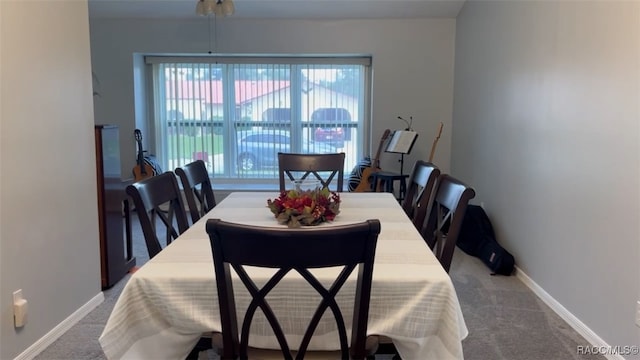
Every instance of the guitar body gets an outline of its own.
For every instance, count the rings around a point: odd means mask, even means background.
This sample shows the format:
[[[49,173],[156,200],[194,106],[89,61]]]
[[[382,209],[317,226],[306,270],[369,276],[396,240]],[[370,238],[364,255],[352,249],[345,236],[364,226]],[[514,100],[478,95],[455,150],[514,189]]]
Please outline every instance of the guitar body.
[[[379,160],[380,154],[382,150],[383,145],[389,136],[391,130],[386,129],[382,136],[374,159],[371,163],[371,166],[362,169],[362,173],[359,184],[355,188],[352,192],[368,192],[372,191],[372,173],[374,173],[381,170],[379,166]]]
[[[381,170],[379,167],[374,168],[372,167],[367,167],[369,168],[365,168],[362,172],[362,176],[360,182],[356,188],[355,187],[354,192],[367,192],[372,191],[372,174]]]
[[[154,175],[154,170],[152,166],[146,163],[144,163],[142,169],[140,166],[136,165],[133,169],[134,181],[136,182],[150,177]]]
[[[144,155],[144,151],[142,145],[142,135],[139,129],[135,129],[134,134],[137,143],[138,153],[137,158],[137,162],[132,171],[133,171],[134,181],[136,182],[145,179],[149,177],[154,176],[154,168],[149,164],[145,161]]]

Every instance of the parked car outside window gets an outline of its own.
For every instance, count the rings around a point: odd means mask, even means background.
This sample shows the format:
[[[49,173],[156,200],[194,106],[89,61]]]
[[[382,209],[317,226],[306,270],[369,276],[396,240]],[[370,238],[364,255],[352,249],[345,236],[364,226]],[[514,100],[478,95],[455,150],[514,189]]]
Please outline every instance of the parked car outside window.
[[[286,130],[290,128],[291,124],[291,108],[269,108],[262,113],[262,123],[263,129],[273,128]]]
[[[311,116],[311,121],[315,124],[316,128],[314,132],[314,140],[318,142],[324,142],[339,148],[344,147],[344,141],[349,139],[344,134],[348,132],[341,125],[351,122],[351,115],[345,108],[319,108],[314,111]]]
[[[252,131],[244,131],[238,132],[237,152],[238,156],[237,161],[239,171],[251,171],[266,168],[272,168],[277,167],[277,152],[291,152],[291,137],[289,131],[279,130],[256,130]],[[323,143],[312,141],[304,141],[302,144],[302,153],[334,153],[338,150],[333,146]]]
[[[289,124],[291,121],[291,108],[269,108],[263,112],[262,117],[262,121],[280,123],[285,123]]]

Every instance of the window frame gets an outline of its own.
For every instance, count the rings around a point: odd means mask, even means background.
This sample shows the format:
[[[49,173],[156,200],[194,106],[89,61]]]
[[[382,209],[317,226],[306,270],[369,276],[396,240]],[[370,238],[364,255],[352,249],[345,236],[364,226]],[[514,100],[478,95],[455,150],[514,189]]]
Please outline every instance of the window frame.
[[[237,119],[234,95],[235,78],[229,74],[234,70],[234,64],[248,65],[253,64],[279,64],[293,67],[297,65],[310,66],[362,65],[361,95],[357,99],[358,116],[351,116],[353,122],[342,126],[360,128],[355,145],[355,151],[350,151],[350,162],[345,165],[345,178],[348,178],[350,171],[365,154],[365,150],[370,146],[371,122],[371,82],[372,76],[371,57],[366,55],[296,56],[272,56],[266,55],[254,56],[250,55],[244,56],[233,55],[227,56],[166,56],[153,54],[144,56],[147,71],[151,76],[148,89],[149,97],[147,102],[149,118],[147,126],[155,136],[156,151],[164,166],[168,164],[166,129],[162,129],[158,116],[164,107],[158,105],[154,94],[159,91],[157,68],[156,64],[208,64],[222,67],[223,103],[222,120],[215,120],[214,116],[210,116],[210,130],[215,131],[218,127],[223,137],[223,146],[226,159],[222,176],[210,169],[213,184],[221,185],[228,184],[230,188],[240,185],[265,185],[276,188],[278,182],[277,171],[269,178],[238,177],[237,160],[238,152],[234,143],[239,141],[238,129],[232,125],[244,124],[241,119]],[[294,120],[294,114],[301,113],[299,99],[301,88],[300,71],[290,71],[290,103],[288,108],[291,112],[292,122],[297,121],[299,126],[290,126],[291,149],[302,149],[303,136],[301,125],[311,128],[315,125],[310,114],[305,125],[301,119]],[[282,125],[280,121],[267,121],[275,127]],[[264,114],[253,114],[253,118],[263,118]],[[284,107],[273,107],[273,109],[280,109]]]

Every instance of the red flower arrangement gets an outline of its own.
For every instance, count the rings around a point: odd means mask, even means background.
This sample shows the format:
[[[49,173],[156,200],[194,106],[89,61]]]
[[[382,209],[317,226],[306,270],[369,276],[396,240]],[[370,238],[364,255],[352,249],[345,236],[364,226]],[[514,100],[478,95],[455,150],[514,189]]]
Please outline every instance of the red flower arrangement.
[[[340,198],[339,194],[331,191],[327,188],[302,191],[293,190],[281,192],[278,198],[274,200],[268,199],[267,204],[269,208],[280,224],[285,224],[291,228],[296,228],[302,226],[312,226],[328,221],[333,221],[335,217],[339,214]]]

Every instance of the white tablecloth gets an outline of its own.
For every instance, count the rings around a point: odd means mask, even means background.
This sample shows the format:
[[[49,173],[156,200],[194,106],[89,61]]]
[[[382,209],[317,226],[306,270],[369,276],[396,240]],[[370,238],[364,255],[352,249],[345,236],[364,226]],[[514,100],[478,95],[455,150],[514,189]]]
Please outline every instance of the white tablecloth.
[[[175,241],[132,275],[122,292],[99,340],[108,359],[184,359],[203,333],[209,331],[220,331],[219,314],[210,244],[205,228],[206,219],[211,218],[262,226],[279,226],[266,205],[266,199],[277,197],[276,193],[247,192],[231,194]],[[358,222],[368,219],[380,219],[381,228],[376,251],[368,330],[369,334],[385,335],[392,338],[402,358],[406,360],[443,359],[463,359],[461,341],[468,333],[451,279],[428,248],[391,193],[341,193],[341,211],[334,223],[344,224]],[[317,305],[312,289],[301,286],[299,281],[292,279],[284,284],[282,291],[296,294],[279,297],[273,310],[288,317],[284,324],[290,344],[295,347],[298,342],[295,335],[302,320]],[[329,327],[319,328],[311,348],[337,347],[337,338]],[[252,326],[252,344],[258,346],[278,346],[268,334],[268,329],[259,322]],[[237,308],[242,309],[241,300]],[[332,226],[328,223],[319,226]]]

